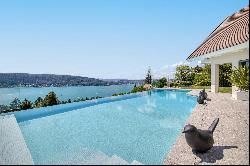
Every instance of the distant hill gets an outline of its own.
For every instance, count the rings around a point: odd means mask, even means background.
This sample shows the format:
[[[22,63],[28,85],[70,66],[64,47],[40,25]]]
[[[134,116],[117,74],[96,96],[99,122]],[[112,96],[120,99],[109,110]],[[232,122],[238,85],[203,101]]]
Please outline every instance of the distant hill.
[[[98,79],[85,77],[78,76],[64,75],[44,74],[38,74],[18,73],[0,73],[0,86],[1,88],[12,87],[20,86],[29,87],[46,87],[53,86],[57,87],[64,86],[101,86],[114,85],[121,84],[118,82],[110,81],[106,81]]]

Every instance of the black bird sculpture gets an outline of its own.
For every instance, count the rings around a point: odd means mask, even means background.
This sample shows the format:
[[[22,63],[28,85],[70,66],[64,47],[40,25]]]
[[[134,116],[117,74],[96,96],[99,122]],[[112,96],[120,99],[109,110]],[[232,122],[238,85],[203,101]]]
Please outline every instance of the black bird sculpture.
[[[199,95],[197,99],[197,102],[200,104],[204,104],[205,98],[203,96]]]
[[[208,96],[207,93],[205,91],[205,87],[202,91],[200,91],[199,95],[204,97],[204,98],[206,101]]]
[[[204,100],[207,100],[207,92],[206,94],[205,89],[202,90],[202,92],[201,90],[197,99],[197,102],[200,104],[204,104]]]
[[[213,147],[214,141],[213,137],[213,133],[219,121],[219,118],[216,118],[208,129],[209,130],[201,130],[196,128],[195,126],[191,125],[186,125],[184,128],[183,134],[184,132],[185,134],[185,136],[187,144],[193,149],[193,151],[201,153],[205,153],[206,152]]]

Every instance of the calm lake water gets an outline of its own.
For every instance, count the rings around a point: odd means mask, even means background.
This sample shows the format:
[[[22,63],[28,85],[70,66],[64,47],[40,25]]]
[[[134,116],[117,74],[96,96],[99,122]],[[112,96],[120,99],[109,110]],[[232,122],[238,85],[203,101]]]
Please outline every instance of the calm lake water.
[[[88,86],[66,87],[49,87],[35,88],[31,87],[25,88],[26,87],[8,88],[0,88],[0,104],[3,104],[8,105],[13,99],[17,97],[21,100],[27,99],[33,102],[39,97],[40,97],[44,98],[50,91],[54,91],[57,95],[60,101],[61,100],[66,100],[70,99],[73,100],[79,98],[77,97],[83,98],[88,97],[88,98],[97,96],[106,97],[110,96],[115,93],[127,92],[131,91],[134,85],[132,84],[128,84],[126,85],[122,85],[100,86]]]

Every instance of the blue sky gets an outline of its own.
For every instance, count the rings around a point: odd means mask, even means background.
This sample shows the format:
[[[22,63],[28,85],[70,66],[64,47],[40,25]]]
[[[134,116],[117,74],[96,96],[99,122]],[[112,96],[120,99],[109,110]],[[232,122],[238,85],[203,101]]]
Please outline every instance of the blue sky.
[[[141,79],[145,76],[148,66],[151,66],[155,78],[168,75],[166,73],[171,73],[176,65],[184,63],[187,57],[208,35],[225,17],[248,5],[248,0],[66,0],[0,0],[0,72],[17,72],[40,73],[65,74],[78,75],[99,78],[118,78]]]

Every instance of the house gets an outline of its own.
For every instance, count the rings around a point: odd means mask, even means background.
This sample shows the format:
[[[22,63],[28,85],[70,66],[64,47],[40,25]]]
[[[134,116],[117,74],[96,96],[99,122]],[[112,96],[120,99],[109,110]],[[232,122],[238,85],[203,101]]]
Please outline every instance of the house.
[[[217,93],[219,86],[219,65],[227,63],[231,63],[234,70],[240,66],[245,66],[249,67],[249,6],[248,6],[231,15],[227,17],[205,40],[187,59],[189,61],[198,60],[202,63],[207,63],[211,64],[211,91]],[[233,86],[232,89],[232,94],[233,98],[237,99],[236,93],[237,87]]]

